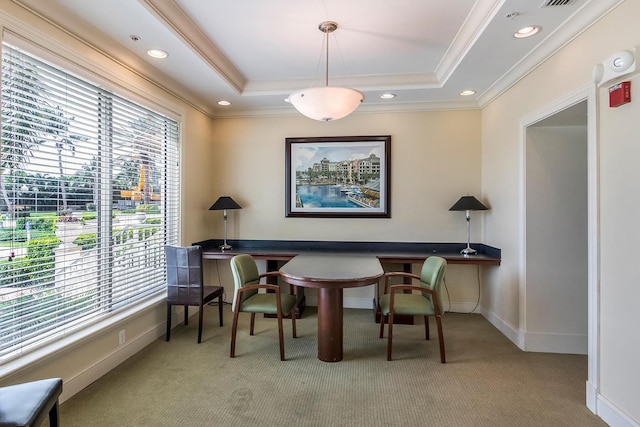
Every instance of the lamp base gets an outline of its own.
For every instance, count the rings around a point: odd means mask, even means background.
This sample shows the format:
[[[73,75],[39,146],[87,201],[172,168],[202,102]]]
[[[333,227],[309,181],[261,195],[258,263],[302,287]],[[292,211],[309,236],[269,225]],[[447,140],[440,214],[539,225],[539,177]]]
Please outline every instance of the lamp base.
[[[222,251],[227,251],[232,249],[232,246],[227,244],[222,244],[224,245],[220,245],[219,248]]]
[[[460,253],[466,256],[473,255],[477,253],[477,251],[476,250],[471,248],[472,247],[467,247],[462,250],[461,251]]]

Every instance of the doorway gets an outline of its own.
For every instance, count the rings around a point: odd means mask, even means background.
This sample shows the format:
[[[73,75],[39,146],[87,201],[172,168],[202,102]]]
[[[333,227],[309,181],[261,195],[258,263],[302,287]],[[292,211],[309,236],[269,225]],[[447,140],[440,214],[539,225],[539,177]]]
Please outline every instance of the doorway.
[[[588,186],[589,178],[588,121],[587,100],[581,100],[525,127],[524,164],[524,276],[525,284],[523,330],[524,349],[528,351],[581,354],[588,354],[589,308],[589,205]]]

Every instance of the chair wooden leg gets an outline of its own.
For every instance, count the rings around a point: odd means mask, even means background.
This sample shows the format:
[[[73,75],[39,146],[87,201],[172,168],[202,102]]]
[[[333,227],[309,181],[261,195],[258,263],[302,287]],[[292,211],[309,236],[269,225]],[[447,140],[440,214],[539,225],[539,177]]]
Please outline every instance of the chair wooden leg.
[[[293,338],[297,338],[296,324],[296,320],[295,311],[293,308],[290,314],[292,321],[292,332]]]
[[[201,343],[202,336],[203,316],[204,306],[201,302],[199,312],[198,338],[198,343]]]
[[[233,316],[232,327],[231,338],[231,342],[230,357],[233,358],[235,357],[236,337],[237,328],[238,322],[238,317],[239,311],[235,309]]]
[[[393,307],[392,310],[389,315],[388,339],[388,341],[387,361],[392,361],[392,344],[393,322],[394,318],[393,311]]]
[[[282,316],[281,312],[278,312],[277,316],[278,326],[279,341],[280,353],[280,360],[283,361],[285,360],[284,349],[283,326],[282,323]],[[296,316],[291,316],[294,317]]]
[[[167,318],[166,337],[166,342],[169,342],[170,340],[171,324],[171,305],[169,304],[167,304]]]
[[[221,293],[219,297],[218,296],[218,300],[219,320],[219,326],[222,327],[223,327],[223,296]]]
[[[424,316],[425,332],[425,339],[428,340],[430,339],[429,323],[428,316]]]
[[[185,305],[184,308],[184,325],[187,326],[188,324],[188,305]]]
[[[253,336],[254,334],[255,317],[255,313],[251,313],[250,326],[250,335]]]
[[[379,338],[383,338],[384,330],[384,326],[387,316],[382,315],[382,313],[381,312],[380,319],[380,331]]]
[[[441,363],[446,363],[445,350],[443,333],[442,329],[441,316],[436,316],[436,320],[438,333],[440,352],[441,359]]]

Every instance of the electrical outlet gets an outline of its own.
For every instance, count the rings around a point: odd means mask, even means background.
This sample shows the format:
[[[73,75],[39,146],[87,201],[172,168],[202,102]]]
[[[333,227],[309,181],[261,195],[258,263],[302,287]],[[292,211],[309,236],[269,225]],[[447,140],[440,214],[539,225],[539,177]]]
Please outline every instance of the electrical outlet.
[[[121,345],[125,344],[125,330],[121,330],[119,333],[118,340],[119,338],[119,345]]]

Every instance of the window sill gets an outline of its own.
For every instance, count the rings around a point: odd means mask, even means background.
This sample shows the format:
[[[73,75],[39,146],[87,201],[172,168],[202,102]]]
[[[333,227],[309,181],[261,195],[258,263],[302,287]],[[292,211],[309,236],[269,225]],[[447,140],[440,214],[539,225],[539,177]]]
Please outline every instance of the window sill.
[[[16,358],[8,361],[0,366],[0,382],[4,382],[10,377],[18,376],[35,367],[45,363],[53,356],[59,357],[89,342],[102,334],[106,333],[131,319],[157,307],[166,303],[166,292],[163,291],[155,295],[151,296],[146,300],[142,301],[134,307],[130,307],[112,315],[105,319],[83,328],[75,332],[56,340]]]

